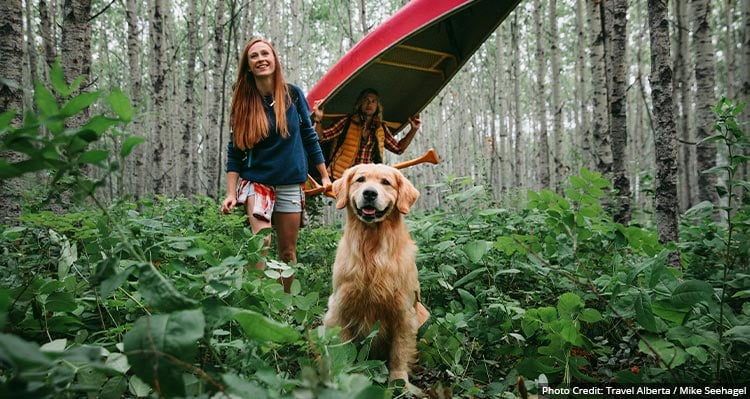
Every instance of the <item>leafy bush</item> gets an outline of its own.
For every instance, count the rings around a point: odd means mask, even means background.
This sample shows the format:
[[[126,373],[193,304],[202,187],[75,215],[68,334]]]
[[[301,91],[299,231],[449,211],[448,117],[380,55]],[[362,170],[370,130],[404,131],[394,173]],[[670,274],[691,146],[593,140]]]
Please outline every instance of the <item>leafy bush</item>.
[[[41,170],[49,170],[53,179],[66,179],[76,198],[89,200],[88,204],[61,215],[30,208],[14,225],[0,228],[0,318],[0,396],[52,398],[188,397],[287,398],[367,398],[412,397],[410,391],[388,385],[384,362],[367,360],[368,341],[346,344],[320,326],[330,288],[331,268],[341,226],[310,226],[301,233],[296,266],[263,255],[263,235],[252,235],[243,215],[219,215],[217,202],[207,198],[157,198],[135,201],[120,200],[106,206],[95,197],[101,180],[90,180],[80,170],[81,165],[96,165],[109,174],[140,140],[123,132],[132,115],[128,101],[116,91],[106,97],[114,115],[96,115],[80,129],[64,130],[65,119],[98,100],[100,94],[69,98],[62,106],[50,103],[55,98],[39,86],[37,100],[41,115],[26,117],[23,128],[9,128],[10,112],[0,116],[0,150],[18,150],[29,158],[18,164],[0,163],[0,178],[6,179]],[[435,397],[513,397],[519,376],[533,393],[539,381],[561,385],[579,382],[747,382],[750,322],[748,259],[748,182],[738,180],[734,171],[748,158],[730,152],[729,165],[713,171],[727,174],[724,205],[699,204],[683,216],[681,243],[660,244],[653,228],[615,224],[602,206],[609,181],[587,170],[571,178],[562,195],[548,190],[528,193],[528,201],[507,206],[493,202],[484,189],[463,178],[450,179],[435,188],[448,191],[446,207],[407,217],[418,252],[423,301],[433,315],[420,332],[418,346],[421,354],[413,381]],[[748,140],[733,121],[739,109],[724,101],[717,106],[717,140],[732,148],[746,148]],[[120,152],[88,148],[111,133],[128,143]],[[681,252],[684,271],[666,267],[669,252]],[[291,294],[284,293],[277,277],[295,275]],[[269,265],[264,272],[245,267],[262,260]],[[72,91],[58,82],[57,94],[64,98]]]

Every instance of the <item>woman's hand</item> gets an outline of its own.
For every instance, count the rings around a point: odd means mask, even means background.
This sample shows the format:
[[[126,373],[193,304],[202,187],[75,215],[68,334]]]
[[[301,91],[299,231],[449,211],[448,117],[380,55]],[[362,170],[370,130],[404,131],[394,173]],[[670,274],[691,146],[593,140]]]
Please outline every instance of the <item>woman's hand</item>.
[[[323,100],[315,100],[313,103],[312,114],[313,112],[313,122],[316,121],[320,122],[322,119],[324,115],[324,111],[323,110],[320,106],[323,102]]]
[[[232,210],[233,207],[237,204],[237,200],[236,195],[228,195],[222,203],[221,212],[224,214],[231,214]]]
[[[417,114],[409,118],[409,122],[413,130],[418,130],[421,126],[421,121],[420,116],[421,115]]]

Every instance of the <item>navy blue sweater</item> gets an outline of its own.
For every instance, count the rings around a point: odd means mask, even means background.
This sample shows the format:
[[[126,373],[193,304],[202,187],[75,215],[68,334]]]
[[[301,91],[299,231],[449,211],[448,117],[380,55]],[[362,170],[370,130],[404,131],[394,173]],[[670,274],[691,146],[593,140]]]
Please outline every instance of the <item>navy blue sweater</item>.
[[[264,108],[269,124],[269,136],[257,143],[252,149],[245,151],[239,149],[233,145],[231,134],[228,146],[228,154],[226,171],[238,172],[242,178],[255,182],[270,185],[302,184],[307,180],[308,170],[308,157],[315,164],[324,163],[324,158],[318,142],[318,137],[312,126],[309,116],[310,112],[304,95],[299,87],[289,84],[292,103],[286,112],[289,135],[286,139],[281,137],[276,128],[275,115],[272,108],[266,104],[271,101],[264,102]]]

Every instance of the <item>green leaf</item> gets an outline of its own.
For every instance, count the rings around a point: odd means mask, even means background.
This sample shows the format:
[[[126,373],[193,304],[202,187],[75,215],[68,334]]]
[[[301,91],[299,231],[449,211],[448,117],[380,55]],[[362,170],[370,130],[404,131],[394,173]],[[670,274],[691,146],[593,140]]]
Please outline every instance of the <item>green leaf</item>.
[[[478,240],[468,242],[463,246],[463,250],[467,255],[469,259],[472,263],[479,263],[484,255],[492,248],[492,242]]]
[[[100,95],[100,91],[95,91],[93,92],[87,92],[81,93],[70,99],[63,107],[61,114],[67,117],[70,117],[77,114],[95,102],[96,102]]]
[[[637,320],[640,325],[647,330],[653,332],[657,332],[657,325],[652,310],[650,298],[645,293],[641,292],[640,295],[636,296],[634,300],[633,305]]]
[[[121,157],[127,157],[131,153],[135,146],[141,144],[145,142],[145,138],[137,136],[133,136],[126,138],[122,145],[120,153]]]
[[[119,123],[119,120],[111,118],[106,117],[101,115],[94,115],[86,124],[81,127],[81,130],[88,130],[92,131],[96,133],[97,137],[104,133],[110,128],[115,125]]]
[[[595,323],[602,320],[602,316],[598,310],[590,308],[585,308],[579,316],[579,320],[589,323]]]
[[[747,345],[750,345],[750,325],[738,325],[726,331],[725,334],[726,337],[733,341],[741,342]]]
[[[179,291],[174,286],[170,280],[164,278],[152,264],[147,264],[141,265],[138,290],[150,305],[156,309],[168,312],[177,310],[193,308],[197,306],[199,302],[185,296]]]
[[[29,367],[42,367],[46,373],[51,361],[39,350],[39,346],[35,343],[26,341],[16,336],[2,333],[0,333],[0,360],[4,363],[16,368],[22,368],[26,372],[30,372]]]
[[[643,341],[639,341],[639,350],[648,355],[661,358],[664,363],[660,363],[661,366],[665,364],[670,368],[674,368],[684,364],[687,359],[687,353],[682,349],[676,346],[670,342],[656,337],[647,337],[650,347]]]
[[[300,337],[299,333],[293,328],[275,321],[253,311],[243,309],[239,311],[234,315],[234,319],[238,322],[248,336],[253,339],[262,342],[266,342],[289,343],[297,341]]]
[[[133,110],[130,103],[130,99],[118,88],[115,88],[106,99],[110,105],[112,109],[118,116],[123,122],[127,123],[131,121],[133,114]]]
[[[69,96],[72,90],[68,85],[65,78],[60,62],[60,58],[58,57],[53,64],[49,72],[50,76],[50,82],[55,91],[63,97]]]
[[[11,109],[0,114],[0,132],[4,131],[5,130],[9,127],[11,122],[15,116],[17,112],[17,111]]]
[[[568,292],[561,295],[558,301],[557,307],[558,313],[561,319],[571,319],[579,313],[584,307],[584,303],[582,299],[576,294]]]
[[[458,288],[457,291],[465,307],[465,311],[473,313],[477,311],[478,307],[477,300],[472,294],[465,290]]]
[[[74,311],[77,307],[76,301],[74,296],[72,292],[53,292],[46,298],[45,302],[45,307],[48,311],[57,312],[70,312]]]
[[[454,287],[458,287],[464,284],[473,280],[478,276],[487,273],[487,268],[485,267],[480,267],[470,272],[458,280],[453,284]]]
[[[708,359],[708,355],[707,351],[703,348],[699,346],[694,346],[692,347],[686,348],[686,352],[696,359],[701,363],[705,364]]]
[[[153,386],[158,383],[161,394],[167,397],[185,396],[185,385],[183,381],[183,374],[190,371],[184,363],[191,364],[194,360],[198,350],[198,341],[204,336],[205,322],[202,310],[187,310],[166,314],[144,316],[137,320],[130,331],[126,334],[123,340],[125,353],[131,366],[131,370],[143,381]]]
[[[57,115],[59,111],[59,107],[55,98],[40,82],[36,82],[35,87],[35,91],[34,95],[37,106],[42,116],[47,117]]]
[[[78,162],[84,164],[99,164],[103,161],[107,159],[109,152],[108,150],[91,150],[84,153],[79,157]]]
[[[672,293],[671,301],[675,306],[682,307],[687,307],[695,305],[697,303],[710,300],[713,295],[713,287],[707,282],[699,280],[688,280],[676,287]]]

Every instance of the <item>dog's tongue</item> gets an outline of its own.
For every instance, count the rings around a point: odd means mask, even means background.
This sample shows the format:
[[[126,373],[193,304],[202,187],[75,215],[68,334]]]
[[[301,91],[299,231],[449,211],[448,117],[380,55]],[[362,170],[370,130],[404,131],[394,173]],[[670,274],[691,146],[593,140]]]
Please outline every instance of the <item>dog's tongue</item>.
[[[368,208],[363,208],[361,209],[363,214],[369,215],[373,215],[376,213],[376,209],[375,208],[371,208],[367,207]]]

